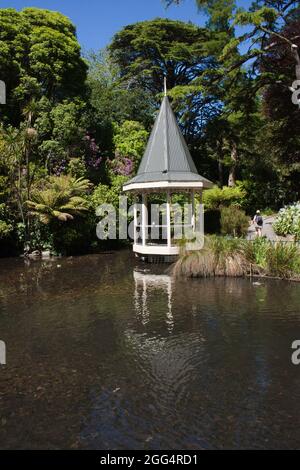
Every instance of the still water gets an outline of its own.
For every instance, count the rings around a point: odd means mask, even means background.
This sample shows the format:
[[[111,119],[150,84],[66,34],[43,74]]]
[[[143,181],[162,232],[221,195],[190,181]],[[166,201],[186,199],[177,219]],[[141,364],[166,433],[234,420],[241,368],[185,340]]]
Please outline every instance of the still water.
[[[300,285],[279,281],[261,281],[260,286],[246,279],[175,280],[165,272],[166,267],[138,263],[129,252],[33,262],[27,265],[20,259],[0,260],[0,340],[5,341],[7,349],[7,366],[0,366],[0,448],[5,449],[81,449],[211,449],[234,448],[300,448],[300,368],[291,364],[291,343],[300,337]]]

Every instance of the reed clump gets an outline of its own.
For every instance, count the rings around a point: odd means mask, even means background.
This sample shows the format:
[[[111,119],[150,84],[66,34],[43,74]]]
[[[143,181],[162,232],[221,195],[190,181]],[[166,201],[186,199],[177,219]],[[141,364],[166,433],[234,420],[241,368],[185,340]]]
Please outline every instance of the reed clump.
[[[181,245],[181,253],[179,258],[173,268],[173,272],[176,276],[195,277],[215,277],[219,276],[232,277],[244,277],[253,275],[277,277],[283,279],[289,279],[300,280],[300,253],[299,249],[296,245],[279,242],[274,244],[265,239],[258,239],[253,242],[245,240],[212,235],[214,236],[205,237],[204,248],[197,251],[190,251],[186,250]]]

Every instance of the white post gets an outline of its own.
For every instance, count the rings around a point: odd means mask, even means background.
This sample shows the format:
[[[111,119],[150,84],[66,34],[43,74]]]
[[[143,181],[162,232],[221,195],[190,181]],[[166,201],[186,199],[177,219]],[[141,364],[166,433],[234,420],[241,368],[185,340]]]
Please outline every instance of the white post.
[[[142,195],[142,245],[145,246],[146,246],[146,242],[147,236],[146,238],[147,230],[146,225],[148,225],[147,208],[147,196],[144,192]]]
[[[137,230],[137,200],[135,200],[134,207],[134,244],[136,245],[138,241]]]
[[[171,196],[169,190],[167,193],[167,232],[167,244],[170,249],[171,247]]]
[[[199,220],[198,224],[198,228],[199,232],[204,234],[204,214],[203,197],[203,189],[201,189],[200,192],[200,203],[198,213]]]
[[[195,221],[195,195],[194,190],[192,190],[191,195],[191,206],[192,211],[191,216],[191,220],[192,230],[194,234],[196,226]]]

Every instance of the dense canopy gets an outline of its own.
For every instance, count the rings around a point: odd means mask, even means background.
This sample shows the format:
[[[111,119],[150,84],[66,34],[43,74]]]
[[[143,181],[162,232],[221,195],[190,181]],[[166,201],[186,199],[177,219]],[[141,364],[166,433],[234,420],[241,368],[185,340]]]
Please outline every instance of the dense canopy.
[[[71,21],[60,13],[37,8],[13,9],[0,9],[0,77],[7,85],[7,104],[1,107],[0,126],[0,254],[4,255],[48,247],[58,253],[76,253],[96,249],[100,246],[95,235],[96,207],[103,202],[117,205],[121,187],[136,174],[161,102],[164,76],[167,77],[169,99],[199,173],[216,185],[208,194],[207,201],[218,199],[211,209],[216,210],[231,203],[250,214],[258,208],[274,211],[299,200],[300,156],[300,108],[292,99],[292,85],[299,73],[300,23],[299,1],[284,1],[256,0],[248,10],[239,10],[233,0],[197,0],[198,7],[208,17],[205,26],[159,18],[128,25],[117,32],[105,50],[82,53]],[[177,8],[185,9],[185,2],[178,0],[166,0],[165,4],[177,3]]]

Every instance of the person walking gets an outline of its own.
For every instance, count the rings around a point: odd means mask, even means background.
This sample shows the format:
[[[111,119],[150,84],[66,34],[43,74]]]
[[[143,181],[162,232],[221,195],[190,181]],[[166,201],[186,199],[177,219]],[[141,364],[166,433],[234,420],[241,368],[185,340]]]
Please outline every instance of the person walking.
[[[259,210],[257,210],[255,215],[253,219],[253,222],[255,226],[256,234],[257,237],[261,237],[262,236],[263,222],[263,218]]]

